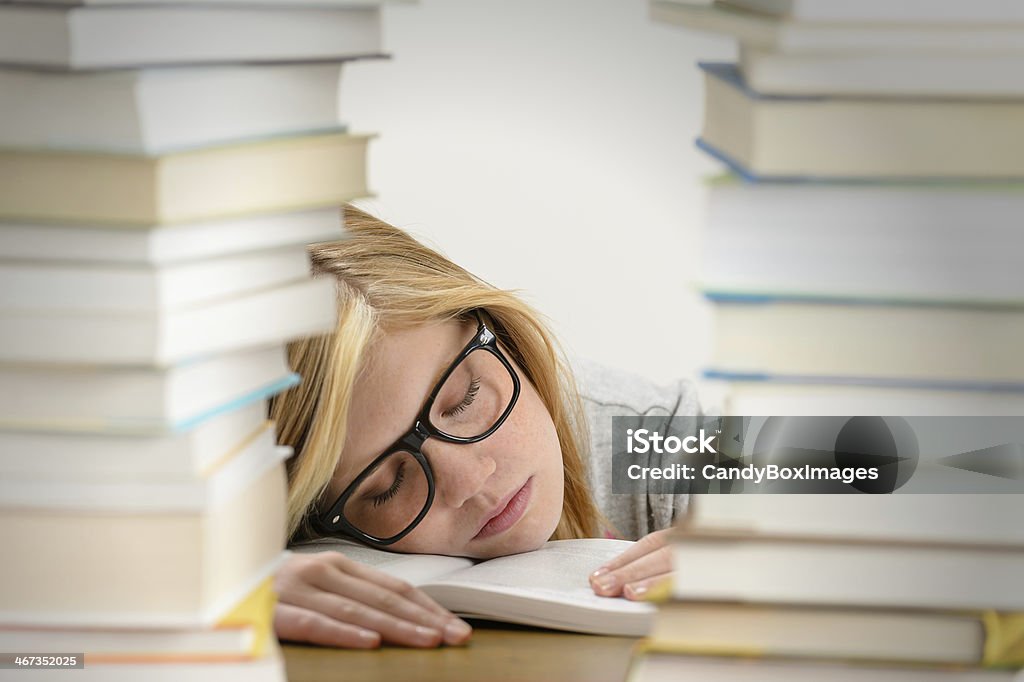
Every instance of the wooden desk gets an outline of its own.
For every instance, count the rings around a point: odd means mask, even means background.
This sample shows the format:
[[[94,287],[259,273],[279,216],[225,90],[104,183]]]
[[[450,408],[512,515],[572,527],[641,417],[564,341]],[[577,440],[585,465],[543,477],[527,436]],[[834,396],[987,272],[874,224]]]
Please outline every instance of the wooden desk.
[[[441,682],[464,680],[480,680],[486,682],[516,682],[550,680],[592,682],[624,682],[632,648],[637,638],[595,636],[527,629],[514,629],[477,623],[470,643],[463,647],[445,647],[429,650],[388,647],[373,651],[342,650],[298,645],[283,646],[289,682],[316,682],[328,680],[391,682],[410,680]]]

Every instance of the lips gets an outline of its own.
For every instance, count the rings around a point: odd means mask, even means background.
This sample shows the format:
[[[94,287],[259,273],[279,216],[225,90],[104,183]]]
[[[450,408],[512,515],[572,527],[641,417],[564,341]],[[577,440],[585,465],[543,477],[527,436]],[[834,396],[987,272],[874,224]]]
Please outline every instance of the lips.
[[[488,518],[473,538],[475,540],[483,539],[501,533],[515,525],[526,511],[531,497],[532,489],[532,476],[524,485],[500,503]]]

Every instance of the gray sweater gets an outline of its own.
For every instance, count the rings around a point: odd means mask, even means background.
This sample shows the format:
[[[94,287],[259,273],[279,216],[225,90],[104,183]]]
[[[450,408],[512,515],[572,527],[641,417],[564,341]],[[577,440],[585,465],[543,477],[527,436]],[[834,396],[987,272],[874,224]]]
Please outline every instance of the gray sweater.
[[[686,509],[688,497],[684,495],[650,493],[642,494],[612,494],[612,416],[629,416],[641,418],[647,427],[655,429],[671,415],[699,415],[701,411],[694,385],[685,379],[661,386],[638,376],[581,359],[574,359],[572,366],[583,401],[590,432],[591,447],[588,475],[595,502],[612,526],[608,534],[624,539],[636,540],[649,533],[672,525]]]

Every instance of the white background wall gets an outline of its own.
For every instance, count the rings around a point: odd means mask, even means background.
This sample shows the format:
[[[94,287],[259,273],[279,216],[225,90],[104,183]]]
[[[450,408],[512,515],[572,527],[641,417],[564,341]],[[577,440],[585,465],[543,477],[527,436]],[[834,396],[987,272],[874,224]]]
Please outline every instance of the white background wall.
[[[734,58],[732,42],[650,22],[644,0],[424,0],[385,8],[386,46],[395,55],[391,61],[354,63],[344,72],[342,90],[343,114],[355,131],[379,131],[370,156],[371,185],[379,196],[359,204],[380,217],[409,231],[496,286],[517,289],[546,315],[569,351],[665,381],[695,372],[708,348],[706,312],[688,283],[696,273],[701,212],[700,178],[719,170],[692,146],[702,120],[702,84],[695,61]]]

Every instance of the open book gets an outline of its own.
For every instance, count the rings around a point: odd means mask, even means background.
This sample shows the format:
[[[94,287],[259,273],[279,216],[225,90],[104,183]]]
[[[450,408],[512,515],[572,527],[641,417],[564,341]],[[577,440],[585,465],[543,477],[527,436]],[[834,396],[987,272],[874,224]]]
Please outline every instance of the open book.
[[[536,551],[481,561],[449,556],[401,554],[374,549],[349,540],[332,538],[318,540],[291,547],[296,552],[338,551],[355,560],[402,579],[418,587],[444,607],[461,616],[596,634],[642,636],[649,630],[655,609],[651,604],[595,595],[589,585],[588,574],[633,544],[623,540],[595,539],[551,541]]]

